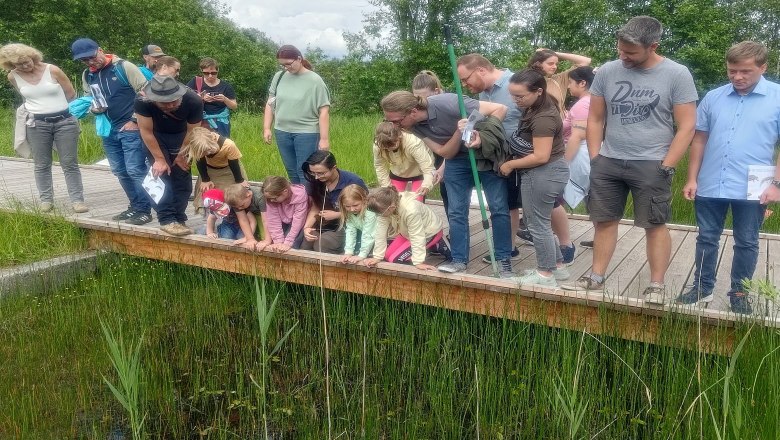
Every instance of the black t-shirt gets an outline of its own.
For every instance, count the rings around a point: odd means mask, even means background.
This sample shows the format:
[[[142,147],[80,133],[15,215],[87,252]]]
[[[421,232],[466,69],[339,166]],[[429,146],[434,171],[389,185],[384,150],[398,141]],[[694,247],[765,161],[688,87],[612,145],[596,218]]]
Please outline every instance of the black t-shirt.
[[[203,80],[202,85],[201,92],[216,94],[221,94],[232,100],[236,98],[235,92],[231,84],[221,79],[220,82],[214,86],[210,86]],[[209,115],[221,113],[226,106],[223,102],[204,102],[204,112]],[[194,78],[186,85],[197,93],[196,83],[196,79]]]
[[[152,102],[141,98],[137,99],[135,103],[135,111],[138,115],[153,118],[153,132],[161,147],[170,154],[177,154],[186,136],[188,124],[197,124],[202,121],[203,105],[201,98],[194,92],[189,89],[182,99],[181,105],[171,113],[164,112]]]

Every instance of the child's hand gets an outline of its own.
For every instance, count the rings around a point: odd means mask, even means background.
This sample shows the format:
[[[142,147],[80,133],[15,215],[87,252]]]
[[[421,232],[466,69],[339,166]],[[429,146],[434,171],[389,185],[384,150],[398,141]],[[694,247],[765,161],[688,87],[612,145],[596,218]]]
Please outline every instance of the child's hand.
[[[284,253],[291,249],[291,246],[287,244],[283,243],[279,243],[279,244],[272,245],[272,250],[278,253]]]
[[[321,218],[327,221],[330,221],[338,219],[342,216],[341,215],[339,211],[327,210],[322,210],[319,214]]]
[[[241,246],[249,250],[254,250],[256,245],[257,241],[253,239],[249,240],[246,240]]]
[[[373,258],[369,258],[362,260],[362,264],[368,267],[375,267],[380,261],[380,260]]]
[[[210,181],[208,182],[201,182],[200,184],[200,188],[201,192],[204,192],[210,189],[214,188],[214,183]]]
[[[415,265],[415,266],[417,269],[425,271],[432,270],[436,270],[438,269],[434,266],[428,264],[422,263],[420,264]]]
[[[421,187],[416,191],[417,196],[419,196],[423,197],[429,192],[430,188],[425,187]]]
[[[256,242],[254,246],[254,250],[258,252],[263,251],[263,250],[268,248],[272,244],[268,241],[263,240],[265,241],[260,241]]]
[[[346,255],[342,258],[341,262],[347,264],[356,264],[364,260],[364,258],[359,256],[351,255]]]
[[[304,237],[307,241],[311,242],[315,241],[318,237],[316,229],[311,227],[309,228],[304,228]]]
[[[217,233],[213,232],[211,232],[206,234],[208,238],[214,239],[218,238],[218,237]]]
[[[234,242],[233,240],[233,245],[241,245],[247,241],[247,238],[245,237],[241,237],[243,238],[237,239]]]

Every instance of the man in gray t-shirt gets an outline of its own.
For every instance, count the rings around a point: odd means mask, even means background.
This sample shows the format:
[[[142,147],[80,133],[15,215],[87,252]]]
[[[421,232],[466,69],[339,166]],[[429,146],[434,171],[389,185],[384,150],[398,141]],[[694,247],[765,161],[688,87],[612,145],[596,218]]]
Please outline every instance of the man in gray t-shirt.
[[[697,94],[692,77],[687,68],[656,53],[662,31],[661,23],[653,17],[639,16],[631,19],[617,32],[619,59],[608,63],[598,70],[591,88],[591,100],[586,135],[591,161],[591,183],[588,206],[595,230],[592,270],[572,285],[561,287],[571,290],[600,292],[604,289],[606,271],[616,246],[618,222],[622,218],[629,190],[634,200],[635,225],[645,229],[651,284],[644,291],[644,300],[649,303],[663,304],[665,300],[664,276],[671,257],[671,238],[666,226],[671,210],[671,183],[676,164],[685,154],[694,134]],[[628,284],[627,278],[619,284]]]

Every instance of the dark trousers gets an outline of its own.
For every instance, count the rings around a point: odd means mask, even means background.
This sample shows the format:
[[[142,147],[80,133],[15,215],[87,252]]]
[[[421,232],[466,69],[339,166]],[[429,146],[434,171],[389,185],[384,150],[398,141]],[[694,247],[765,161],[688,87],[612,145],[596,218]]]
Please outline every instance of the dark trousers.
[[[168,164],[171,170],[170,176],[165,173],[160,176],[165,184],[165,190],[163,196],[160,201],[155,207],[160,225],[164,225],[172,223],[185,223],[187,219],[186,210],[193,187],[191,170],[184,170],[174,163],[176,154],[167,154],[164,152]]]

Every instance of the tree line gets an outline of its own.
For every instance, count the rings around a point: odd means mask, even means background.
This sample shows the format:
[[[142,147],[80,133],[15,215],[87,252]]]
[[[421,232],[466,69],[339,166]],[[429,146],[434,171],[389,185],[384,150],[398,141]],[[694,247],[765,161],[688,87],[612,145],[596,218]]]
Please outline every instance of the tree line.
[[[389,90],[409,88],[411,78],[423,68],[438,72],[446,87],[453,85],[443,38],[443,24],[452,23],[456,41],[456,53],[480,52],[499,66],[519,70],[537,47],[586,54],[598,65],[615,57],[615,31],[632,16],[645,14],[656,17],[666,26],[659,52],[690,67],[701,93],[725,82],[724,53],[732,43],[749,39],[764,43],[770,49],[769,78],[780,78],[780,3],[775,0],[501,0],[370,0],[377,10],[365,18],[363,31],[344,35],[348,43],[348,55],[340,60],[327,57],[319,48],[301,48],[331,89],[334,111],[356,114],[378,110],[378,102]],[[220,61],[222,78],[234,84],[242,109],[259,110],[265,102],[269,80],[278,66],[274,57],[278,45],[258,29],[238,27],[227,18],[228,9],[217,0],[146,0],[137,3],[120,0],[63,0],[59,2],[31,0],[0,9],[0,34],[5,42],[22,42],[42,50],[46,61],[59,65],[77,82],[84,65],[70,59],[70,42],[82,36],[93,38],[107,51],[140,64],[140,47],[155,43],[182,62],[181,80],[186,83],[196,72],[199,59],[208,55]],[[7,104],[16,99],[6,80],[0,87],[0,100]]]

